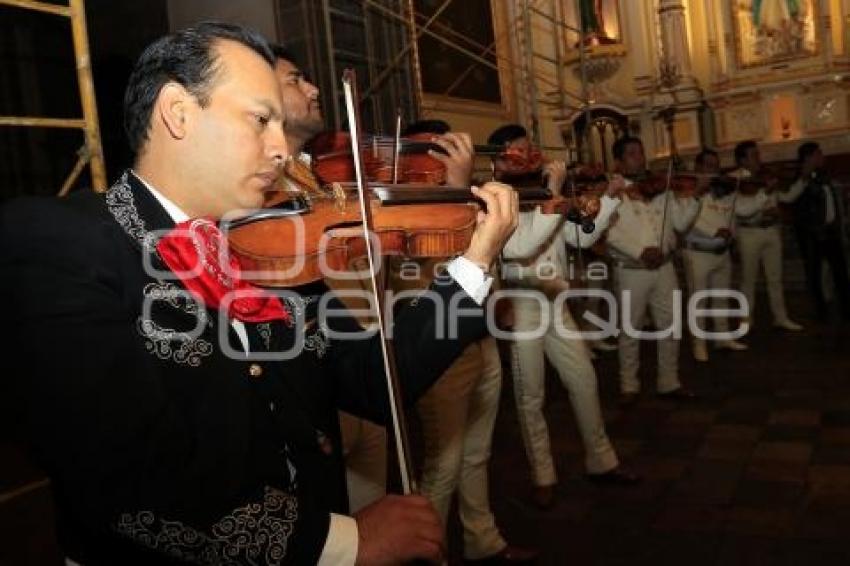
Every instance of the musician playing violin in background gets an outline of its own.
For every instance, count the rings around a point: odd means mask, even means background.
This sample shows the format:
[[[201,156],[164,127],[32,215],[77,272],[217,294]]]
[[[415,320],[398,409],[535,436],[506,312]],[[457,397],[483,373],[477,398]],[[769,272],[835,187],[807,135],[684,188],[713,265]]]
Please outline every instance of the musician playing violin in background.
[[[514,387],[519,421],[532,475],[532,502],[545,510],[554,504],[557,479],[547,426],[542,410],[545,399],[545,358],[549,359],[567,391],[585,451],[585,470],[587,479],[602,485],[634,485],[639,478],[620,465],[616,452],[606,433],[600,406],[596,375],[588,346],[582,339],[565,336],[563,328],[578,333],[578,327],[565,303],[550,317],[543,318],[541,304],[532,297],[512,297],[515,332],[535,331],[544,319],[549,321],[544,334],[538,337],[518,339],[511,341]],[[567,246],[589,248],[604,232],[618,203],[622,181],[602,184],[605,193],[599,196],[599,212],[592,220],[594,229],[588,233],[585,229],[587,222],[577,224],[558,214],[544,214],[539,206],[531,211],[521,212],[517,230],[505,246],[503,275],[507,286],[545,293],[550,309],[559,294],[569,288],[568,275]],[[524,127],[512,124],[501,127],[491,134],[487,143],[512,151],[534,153]],[[564,162],[555,160],[539,166],[546,175],[547,185],[556,198],[570,191],[565,185],[567,168]],[[497,180],[503,180],[516,169],[503,157],[496,157],[493,162]]]
[[[685,235],[683,257],[686,278],[690,294],[707,289],[727,290],[731,288],[732,264],[730,249],[734,234],[734,210],[735,204],[734,185],[720,177],[720,163],[718,153],[710,149],[704,149],[695,157],[695,170],[697,181],[708,192],[702,197],[700,210],[694,223]],[[698,361],[704,362],[708,360],[708,352],[705,339],[693,336],[693,357]],[[715,346],[720,349],[745,350],[747,346],[737,341],[727,339],[715,341]],[[716,317],[713,332],[728,332],[729,328],[727,317]],[[713,298],[711,308],[727,309],[727,299]],[[698,308],[709,308],[705,300]]]
[[[251,287],[231,261],[229,271],[214,251],[229,247],[216,222],[226,215],[261,207],[274,187],[288,153],[276,61],[264,38],[240,26],[207,22],[160,38],[144,51],[131,74],[125,98],[125,124],[136,162],[104,194],[81,190],[64,199],[24,198],[0,209],[0,282],[14,339],[7,344],[9,357],[29,361],[19,403],[26,407],[33,450],[50,478],[63,550],[77,564],[151,565],[180,563],[349,564],[395,564],[420,559],[442,561],[445,547],[442,524],[428,500],[420,496],[387,496],[348,517],[339,439],[338,409],[385,422],[390,417],[381,338],[343,340],[359,327],[341,308],[316,325],[304,325],[302,294],[277,297]],[[482,268],[492,264],[516,224],[518,202],[512,191],[493,183],[473,192],[486,203],[466,251],[447,266],[447,274],[430,287],[445,300],[405,306],[395,318],[393,345],[407,403],[414,402],[466,346],[487,333],[481,305],[492,282]],[[468,315],[459,318],[456,340],[435,336],[435,321],[448,319],[452,297]],[[301,334],[309,333],[320,353],[297,347]],[[296,351],[291,359],[279,359],[288,348]]]
[[[785,303],[782,264],[782,240],[777,197],[778,179],[763,172],[759,148],[755,141],[749,140],[740,143],[735,147],[734,154],[737,168],[729,174],[742,180],[735,208],[737,227],[737,242],[741,260],[741,290],[747,299],[750,314],[747,323],[753,324],[756,304],[755,289],[760,269],[764,267],[767,290],[774,326],[790,331],[800,331],[803,327],[788,317]],[[755,190],[743,190],[743,180],[751,180]]]
[[[272,49],[275,56],[275,72],[280,86],[286,139],[291,161],[290,168],[299,167],[299,179],[309,178],[318,183],[310,168],[311,156],[303,150],[309,140],[324,129],[324,121],[319,100],[320,91],[306,77],[296,63],[293,54],[283,45],[273,44]],[[386,494],[387,456],[387,436],[385,428],[371,421],[340,410],[340,424],[350,511],[355,512]],[[366,288],[366,280],[328,280],[328,285],[335,289],[352,289],[362,290]],[[364,309],[368,307],[365,301],[359,302],[343,294],[340,299],[351,309]],[[304,183],[297,184],[294,179],[284,175],[279,182],[287,184],[291,190],[304,190]],[[366,326],[375,322],[370,319],[360,320],[361,325]]]
[[[457,492],[457,508],[463,532],[463,554],[466,561],[490,564],[529,564],[538,556],[535,550],[508,544],[499,530],[490,506],[488,468],[502,382],[502,366],[495,338],[488,336],[469,345],[416,404],[421,421],[424,450],[420,490],[431,501],[446,526],[453,497]],[[444,151],[428,150],[428,154],[446,167],[446,185],[468,188],[474,163],[471,136],[467,133],[451,132],[449,124],[441,120],[423,120],[408,125],[402,133],[403,137],[428,137]],[[391,257],[388,262],[390,273],[390,286],[395,292],[427,289],[439,265],[449,258],[412,259]]]
[[[625,178],[626,192],[607,233],[608,250],[614,264],[615,283],[623,317],[629,316],[632,331],[619,333],[620,384],[621,398],[624,407],[633,404],[639,395],[640,385],[638,378],[640,341],[633,334],[643,328],[647,310],[651,314],[656,330],[670,333],[658,340],[657,394],[660,398],[683,400],[694,398],[694,394],[680,384],[678,368],[679,341],[671,330],[674,320],[674,292],[679,288],[676,272],[671,260],[677,246],[677,232],[681,233],[691,225],[699,210],[698,192],[694,195],[671,193],[665,189],[673,182],[667,176],[648,174],[643,145],[639,138],[626,136],[614,142],[613,154],[617,171]],[[626,294],[630,295],[628,312],[623,302]]]

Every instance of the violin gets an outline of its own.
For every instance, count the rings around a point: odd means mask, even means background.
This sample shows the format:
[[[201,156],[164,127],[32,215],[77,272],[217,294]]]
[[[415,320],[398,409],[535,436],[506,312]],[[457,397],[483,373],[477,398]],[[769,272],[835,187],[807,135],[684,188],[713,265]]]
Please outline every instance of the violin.
[[[330,131],[318,134],[308,143],[305,149],[311,156],[313,167],[313,171],[321,184],[328,185],[332,183],[349,181],[355,178],[355,165],[352,156],[352,145],[349,133]],[[390,149],[384,145],[371,145],[364,142],[360,144],[360,156],[362,160],[367,181],[392,182],[393,162],[392,155],[388,155]]]
[[[633,200],[651,199],[669,189],[673,193],[681,198],[692,197],[700,192],[700,181],[703,175],[692,173],[677,173],[669,177],[666,173],[646,171],[637,176],[625,176],[633,182],[626,189],[626,194]]]
[[[350,266],[366,255],[366,243],[361,225],[362,217],[359,206],[357,188],[354,183],[335,183],[331,191],[297,193],[279,191],[267,201],[267,207],[259,212],[230,222],[226,227],[231,251],[239,260],[245,278],[260,287],[292,287],[316,281],[342,271],[350,271]],[[392,255],[416,258],[453,256],[464,252],[469,246],[480,207],[470,189],[409,184],[399,185],[373,182],[368,185],[367,199],[374,222],[374,245],[382,255]]]
[[[747,177],[738,177],[730,174],[724,175],[725,178],[723,182],[725,187],[730,187],[742,194],[749,195],[755,194],[761,190],[765,190],[771,192],[777,189],[780,180],[778,176],[763,167],[757,174]]]
[[[367,180],[388,183],[416,183],[440,185],[446,182],[446,166],[429,152],[447,154],[441,146],[433,142],[434,133],[418,133],[406,137],[374,136],[365,137],[359,145]],[[305,149],[311,155],[315,174],[323,184],[338,182],[349,182],[355,177],[349,133],[329,131],[318,134],[307,145]],[[497,156],[505,160],[518,170],[527,170],[535,165],[529,165],[528,156],[515,149],[489,145],[474,145],[476,155]],[[538,154],[538,159],[542,160],[542,154]]]
[[[595,228],[595,219],[601,208],[600,197],[605,192],[609,180],[600,165],[586,165],[576,164],[570,167],[560,196],[540,201],[528,196],[528,191],[541,190],[547,191],[543,168],[544,161],[542,152],[534,146],[522,147],[507,146],[495,148],[494,155],[503,161],[499,176],[500,181],[509,184],[520,193],[521,204],[540,204],[544,213],[564,215],[567,220],[581,226],[584,233],[592,233]]]

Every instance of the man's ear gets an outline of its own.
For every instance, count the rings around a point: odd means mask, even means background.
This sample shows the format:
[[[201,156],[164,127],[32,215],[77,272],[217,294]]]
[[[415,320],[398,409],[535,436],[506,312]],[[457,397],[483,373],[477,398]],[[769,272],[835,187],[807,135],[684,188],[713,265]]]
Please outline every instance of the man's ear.
[[[174,139],[182,139],[186,136],[188,120],[195,102],[194,96],[181,85],[175,82],[170,82],[162,87],[155,106],[155,115]]]

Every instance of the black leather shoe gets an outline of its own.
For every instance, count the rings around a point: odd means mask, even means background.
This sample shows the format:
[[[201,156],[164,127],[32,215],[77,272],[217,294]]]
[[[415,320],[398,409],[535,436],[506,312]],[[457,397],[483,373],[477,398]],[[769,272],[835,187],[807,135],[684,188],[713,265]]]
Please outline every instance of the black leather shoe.
[[[471,565],[484,565],[488,566],[509,565],[529,565],[536,564],[539,552],[534,549],[508,545],[500,552],[491,556],[482,559],[470,560],[465,560],[465,563]]]
[[[680,387],[671,391],[657,394],[659,399],[675,401],[692,401],[698,399],[698,396],[692,391],[683,387]]]
[[[602,486],[612,486],[631,487],[639,484],[643,480],[640,476],[620,466],[603,473],[589,473],[585,474],[586,479],[592,483]]]

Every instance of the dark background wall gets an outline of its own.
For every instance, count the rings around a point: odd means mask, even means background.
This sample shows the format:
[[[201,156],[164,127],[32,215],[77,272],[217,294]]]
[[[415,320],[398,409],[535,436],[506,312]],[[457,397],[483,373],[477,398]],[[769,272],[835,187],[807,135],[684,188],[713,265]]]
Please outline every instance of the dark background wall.
[[[67,18],[10,7],[0,7],[0,115],[78,118],[81,111],[69,22]],[[133,63],[147,43],[168,31],[167,0],[145,0],[141,3],[109,0],[87,0],[86,6],[92,65],[108,178],[112,179],[129,163],[130,155],[124,139],[121,118],[123,91]],[[21,194],[55,194],[76,161],[76,151],[83,145],[83,135],[79,130],[8,127],[0,127],[0,201]],[[90,186],[87,170],[76,187]]]

